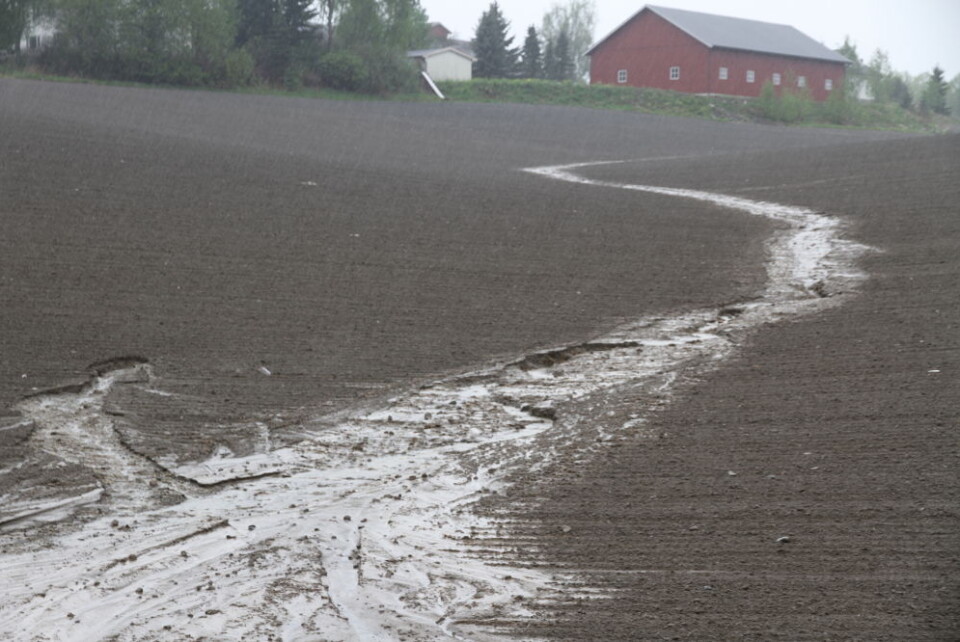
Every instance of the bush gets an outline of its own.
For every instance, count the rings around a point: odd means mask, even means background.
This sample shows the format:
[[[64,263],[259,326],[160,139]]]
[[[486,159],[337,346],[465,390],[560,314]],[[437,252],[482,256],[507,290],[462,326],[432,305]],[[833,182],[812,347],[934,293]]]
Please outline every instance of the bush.
[[[252,57],[246,50],[240,49],[233,49],[226,56],[223,63],[223,85],[230,87],[246,86],[252,82],[254,75],[254,62]]]
[[[794,123],[806,121],[811,114],[813,107],[813,102],[809,94],[805,89],[798,91],[785,91],[781,93],[780,100],[780,107],[779,120],[788,123]]]
[[[417,66],[402,54],[387,50],[377,49],[371,49],[361,54],[366,70],[367,78],[364,86],[360,89],[369,93],[410,93],[416,91],[419,85],[419,76]]]
[[[416,91],[418,87],[418,72],[414,63],[406,58],[403,53],[376,46],[367,46],[363,48],[337,51],[323,55],[314,66],[322,84],[330,88],[368,93],[384,94],[389,93],[408,93]]]
[[[772,83],[766,82],[761,89],[760,94],[755,103],[757,113],[760,117],[789,124],[802,122],[808,119],[813,112],[814,104],[808,92],[804,89],[797,91],[783,90],[778,96]]]
[[[821,104],[819,109],[822,120],[829,123],[840,125],[851,123],[856,119],[856,106],[855,99],[851,100],[847,97],[846,92],[841,88],[833,91],[825,102]]]
[[[289,91],[294,92],[301,90],[304,85],[304,79],[305,69],[301,66],[297,64],[290,64],[284,71],[282,80],[285,89]]]
[[[350,91],[360,91],[366,88],[368,81],[367,67],[362,59],[354,53],[345,51],[326,53],[318,59],[315,70],[324,86],[334,89]]]

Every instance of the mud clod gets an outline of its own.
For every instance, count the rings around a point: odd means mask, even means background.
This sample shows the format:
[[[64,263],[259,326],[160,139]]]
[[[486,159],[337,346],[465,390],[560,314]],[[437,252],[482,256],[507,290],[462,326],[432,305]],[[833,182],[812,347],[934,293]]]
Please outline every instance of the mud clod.
[[[557,417],[557,409],[551,404],[538,404],[536,405],[525,405],[521,407],[521,410],[536,418],[546,419],[551,421],[555,421]]]
[[[87,368],[88,371],[98,376],[103,376],[108,373],[134,367],[134,366],[148,364],[149,360],[143,356],[137,355],[124,355],[106,359],[92,363]]]

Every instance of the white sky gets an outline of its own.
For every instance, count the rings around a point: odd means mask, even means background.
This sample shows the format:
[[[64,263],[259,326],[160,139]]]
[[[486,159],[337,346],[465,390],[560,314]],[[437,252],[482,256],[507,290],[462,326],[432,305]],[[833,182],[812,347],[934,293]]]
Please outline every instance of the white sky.
[[[650,4],[791,25],[831,48],[839,47],[847,34],[857,46],[861,58],[868,60],[877,48],[885,50],[895,71],[905,71],[914,75],[930,71],[938,63],[949,80],[960,73],[960,0],[656,0]],[[431,21],[441,22],[461,39],[471,39],[480,17],[492,0],[420,0]],[[558,0],[499,0],[499,7],[511,25],[516,45],[521,45],[527,29],[531,24],[539,29],[543,15]],[[624,0],[595,0],[598,24],[594,37],[598,40],[620,25],[644,6],[645,2]]]

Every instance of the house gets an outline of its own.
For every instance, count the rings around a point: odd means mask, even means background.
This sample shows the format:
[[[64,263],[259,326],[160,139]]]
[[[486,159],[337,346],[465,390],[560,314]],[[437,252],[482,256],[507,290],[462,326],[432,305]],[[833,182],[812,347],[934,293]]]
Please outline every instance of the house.
[[[428,37],[431,42],[441,43],[446,43],[452,34],[452,32],[441,23],[437,22],[429,23],[428,28]]]
[[[851,61],[790,26],[647,5],[589,50],[591,83],[648,87],[700,94],[720,94],[757,97],[765,83],[771,83],[778,92],[790,88],[808,91],[813,100],[822,101],[843,86],[846,66]]]
[[[472,79],[472,66],[476,59],[471,55],[455,47],[441,47],[443,48],[409,51],[407,56],[417,62],[422,72],[426,72],[434,81],[454,80],[459,81],[467,81]]]
[[[463,40],[452,37],[453,33],[442,24],[438,22],[428,24],[428,30],[427,41],[429,49],[440,49],[448,47],[453,47],[470,56],[475,57],[472,48],[472,42]]]

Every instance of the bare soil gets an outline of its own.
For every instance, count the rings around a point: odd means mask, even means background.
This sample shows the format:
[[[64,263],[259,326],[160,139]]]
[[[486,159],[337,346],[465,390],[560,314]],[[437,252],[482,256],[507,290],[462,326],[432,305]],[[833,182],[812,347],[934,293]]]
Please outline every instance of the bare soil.
[[[713,190],[811,207],[850,218],[850,236],[880,249],[862,263],[872,277],[852,303],[811,318],[765,328],[731,361],[704,379],[691,372],[679,396],[647,426],[585,456],[573,449],[543,476],[526,479],[488,506],[514,523],[511,535],[491,544],[517,563],[576,574],[563,600],[539,606],[543,615],[530,621],[493,623],[504,634],[564,639],[686,639],[955,639],[960,626],[958,483],[960,370],[959,138],[902,139],[892,134],[794,129],[557,108],[489,105],[362,104],[0,80],[0,409],[33,392],[85,378],[91,363],[124,356],[147,358],[173,400],[114,399],[144,451],[204,456],[225,441],[241,453],[250,422],[270,419],[279,434],[305,416],[341,410],[434,375],[588,338],[621,320],[748,299],[761,287],[768,222],[673,198],[559,184],[516,171],[524,166],[618,159],[658,159],[590,170],[596,177]],[[54,468],[46,461],[36,471],[58,470],[59,477],[5,478],[4,484],[89,488],[92,481],[80,466]],[[589,420],[616,424],[649,398],[626,389]],[[0,431],[2,465],[26,458],[23,427]]]
[[[958,508],[960,449],[960,275],[959,139],[955,136],[743,157],[721,168],[707,162],[677,163],[671,168],[608,167],[593,173],[608,179],[704,188],[803,205],[850,218],[850,236],[878,248],[862,264],[871,277],[860,295],[841,307],[792,323],[773,325],[756,334],[735,359],[704,379],[690,378],[679,397],[640,433],[625,434],[599,457],[578,461],[574,452],[546,480],[518,480],[503,502],[523,510],[512,537],[501,544],[520,563],[562,570],[590,569],[565,592],[576,597],[547,605],[544,619],[515,626],[514,633],[557,639],[612,639],[955,640],[960,629],[960,512]],[[627,392],[599,420],[617,427],[645,398]],[[601,591],[583,600],[584,588]]]

